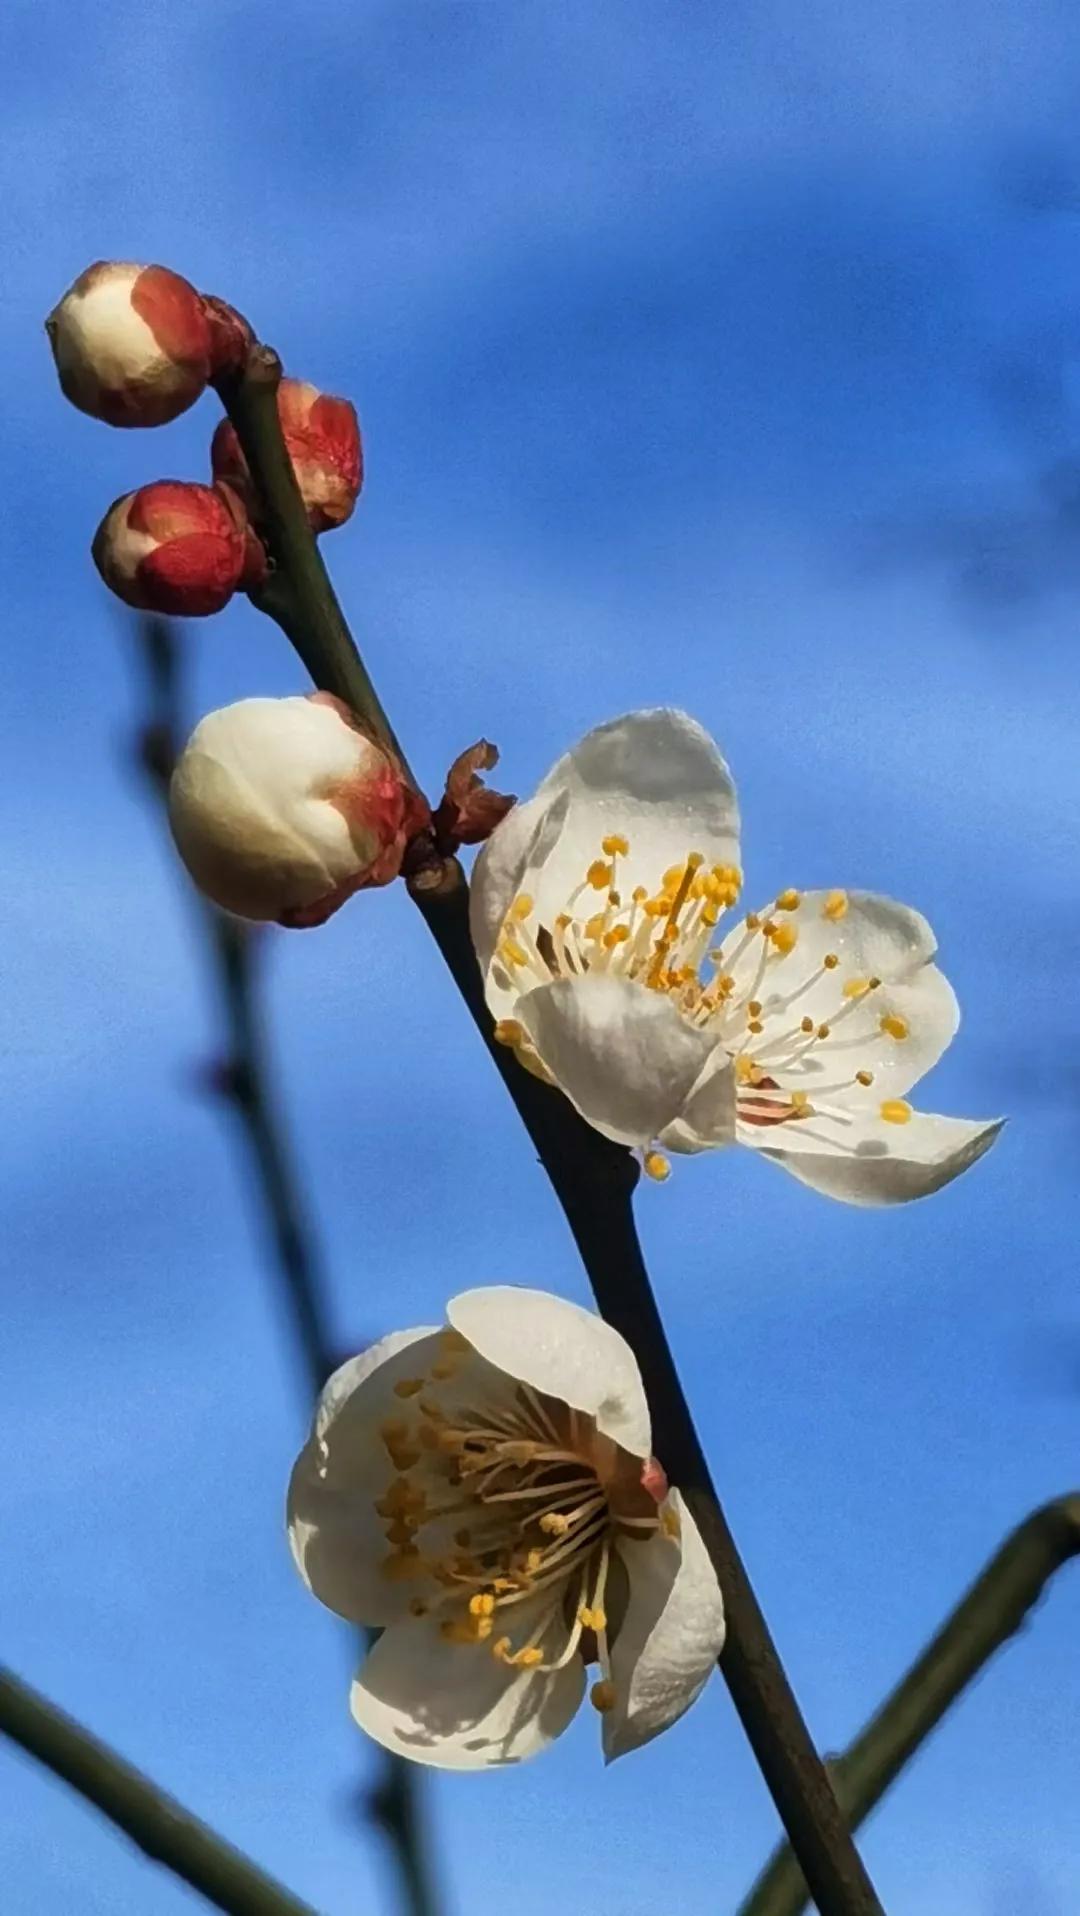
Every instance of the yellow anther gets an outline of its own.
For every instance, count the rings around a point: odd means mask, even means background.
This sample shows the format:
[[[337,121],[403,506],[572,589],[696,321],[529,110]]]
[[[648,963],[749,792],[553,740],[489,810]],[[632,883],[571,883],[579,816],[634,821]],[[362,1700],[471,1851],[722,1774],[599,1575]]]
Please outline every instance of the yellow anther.
[[[468,1607],[471,1615],[475,1617],[485,1617],[493,1614],[495,1606],[495,1600],[493,1594],[486,1592],[475,1593],[470,1599]]]
[[[573,922],[572,915],[564,912],[557,915],[555,922],[555,928],[560,931],[565,931],[570,928]]]
[[[429,1606],[425,1600],[418,1597],[411,1599],[408,1606],[409,1612],[413,1617],[420,1618],[428,1614]]]
[[[623,925],[617,925],[604,934],[603,941],[605,948],[610,950],[627,941],[630,935],[628,926]]]
[[[912,1117],[912,1107],[908,1102],[902,1099],[885,1100],[880,1107],[880,1116],[884,1121],[894,1124],[906,1124]]]
[[[531,1646],[520,1650],[512,1660],[517,1666],[524,1668],[533,1668],[544,1661],[544,1653],[538,1646]]]
[[[626,856],[629,852],[629,841],[620,834],[608,834],[602,841],[602,850],[607,857],[613,857],[617,855]]]
[[[426,1573],[426,1565],[415,1545],[407,1543],[393,1554],[386,1556],[381,1565],[381,1574],[387,1581],[396,1582],[412,1580]]]
[[[827,970],[834,970],[839,966],[840,960],[838,955],[834,953],[827,953],[823,959],[823,967]]]
[[[531,914],[534,908],[534,901],[531,895],[522,893],[515,898],[510,908],[509,916],[520,922],[526,920]]]
[[[541,1567],[543,1556],[543,1551],[535,1547],[526,1552],[525,1569],[528,1575],[535,1575]]]
[[[658,1151],[651,1151],[646,1153],[643,1162],[643,1168],[647,1176],[655,1181],[662,1182],[667,1180],[671,1172],[671,1165],[669,1159],[662,1153]]]
[[[514,1019],[499,1019],[495,1025],[494,1036],[500,1044],[513,1047],[521,1043],[525,1035],[523,1027],[519,1021]]]
[[[735,987],[735,978],[729,974],[721,974],[715,981],[717,990],[721,996],[726,997],[731,995]]]
[[[473,1644],[484,1641],[490,1636],[493,1625],[490,1618],[485,1616],[445,1620],[440,1626],[440,1634],[445,1641],[457,1644]]]
[[[904,1041],[909,1036],[909,1027],[907,1021],[897,1014],[886,1014],[880,1018],[880,1027],[882,1032],[897,1041]]]
[[[869,979],[861,977],[854,977],[845,982],[842,989],[845,999],[856,999],[866,994],[871,988]]]
[[[565,1534],[569,1527],[569,1520],[564,1514],[556,1512],[548,1512],[539,1519],[539,1528],[546,1534],[557,1536]]]
[[[691,852],[688,857],[686,863],[686,870],[692,873],[698,872],[705,862],[703,854],[696,852]]]
[[[598,940],[603,938],[605,922],[603,914],[598,913],[589,918],[586,923],[584,929],[586,937],[592,940]]]
[[[809,1097],[805,1091],[793,1090],[790,1094],[790,1102],[795,1112],[803,1112],[809,1110]]]
[[[610,1712],[615,1706],[617,1699],[617,1695],[614,1684],[609,1679],[604,1679],[595,1683],[590,1690],[590,1700],[593,1706],[599,1713],[604,1714]]]
[[[702,908],[702,922],[711,928],[717,924],[720,914],[720,908],[716,903],[709,901]]]
[[[645,899],[644,908],[646,916],[653,918],[666,915],[670,904],[670,899],[665,896],[658,896]]]
[[[786,923],[778,926],[774,926],[769,934],[775,949],[782,955],[788,955],[795,947],[798,941],[798,929],[794,924]]]
[[[746,1053],[738,1053],[735,1058],[735,1068],[737,1080],[742,1083],[748,1083],[753,1082],[755,1073],[757,1068],[751,1058]]]
[[[498,954],[504,961],[512,966],[523,966],[529,964],[528,955],[522,947],[514,940],[505,936],[498,947]]]
[[[872,1072],[868,1070],[860,1070],[855,1073],[856,1082],[863,1086],[870,1086],[874,1081]]]
[[[808,1035],[814,1031],[814,1021],[809,1016],[805,1016],[801,1021],[800,1028],[803,1033]]]
[[[761,924],[761,919],[759,914],[752,912],[747,914],[744,921],[746,929],[753,931],[757,930]]]
[[[817,1039],[823,1040],[829,1037],[831,1028],[828,1023],[823,1022],[818,1025],[816,1033]]]
[[[509,1636],[505,1635],[495,1640],[491,1645],[491,1654],[499,1661],[504,1662],[508,1660],[508,1654],[510,1650],[511,1640]]]
[[[761,1020],[757,1019],[751,1019],[748,1024],[748,1032],[754,1035],[759,1035],[764,1031],[764,1026]]]
[[[845,916],[848,910],[848,896],[844,890],[835,890],[829,893],[823,906],[823,916],[833,922],[837,922]]]
[[[687,865],[676,865],[671,867],[663,874],[662,883],[663,891],[674,893],[686,877]]]
[[[681,1522],[677,1511],[671,1508],[661,1511],[660,1526],[666,1536],[676,1540],[681,1539]]]
[[[752,1018],[759,1018],[763,1008],[761,1002],[756,1000],[750,1000],[746,1007],[748,1016]]]
[[[394,1394],[400,1398],[409,1398],[417,1394],[424,1389],[425,1381],[423,1377],[401,1379],[393,1385]]]
[[[608,863],[602,860],[596,860],[589,867],[586,876],[588,885],[598,891],[607,889],[611,882],[612,876],[612,868]]]
[[[787,888],[778,895],[775,902],[777,909],[786,912],[791,912],[798,909],[802,901],[802,896],[800,892],[792,888]]]
[[[648,896],[647,888],[639,886],[634,889],[632,896],[632,901],[636,904],[640,904],[644,903]]]

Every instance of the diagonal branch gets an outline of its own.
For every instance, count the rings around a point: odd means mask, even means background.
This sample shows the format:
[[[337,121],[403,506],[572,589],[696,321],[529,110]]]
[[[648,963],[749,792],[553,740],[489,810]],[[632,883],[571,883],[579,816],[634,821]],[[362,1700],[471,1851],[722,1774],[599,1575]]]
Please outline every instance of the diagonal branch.
[[[162,1864],[229,1916],[317,1916],[311,1906],[301,1901],[99,1740],[8,1671],[0,1667],[0,1732],[92,1803],[132,1839],[150,1860]]]
[[[534,1080],[495,1042],[468,930],[466,881],[453,860],[433,887],[427,870],[412,884],[413,895],[530,1134],[566,1214],[602,1313],[627,1338],[640,1365],[650,1406],[657,1451],[697,1520],[723,1590],[729,1626],[721,1670],[789,1837],[825,1916],[880,1916],[880,1907],[793,1695],[717,1498],[643,1263],[630,1204],[638,1172],[629,1154],[592,1131],[557,1093]],[[317,686],[344,699],[401,753],[349,632],[306,518],[283,440],[275,401],[281,363],[271,349],[255,345],[242,375],[219,380],[218,389],[237,433],[263,507],[273,569],[256,601],[289,636]]]
[[[855,1829],[861,1824],[908,1762],[995,1653],[1017,1633],[1054,1574],[1080,1552],[1080,1491],[1063,1496],[1035,1511],[1006,1539],[927,1647],[844,1754],[830,1764],[838,1796]],[[738,1911],[738,1916],[799,1916],[809,1901],[806,1883],[790,1847],[780,1846]]]
[[[270,1078],[257,975],[258,939],[243,923],[207,905],[202,912],[222,1003],[229,1047],[219,1086],[236,1114],[251,1157],[257,1187],[269,1224],[285,1307],[302,1357],[307,1388],[316,1397],[336,1364],[329,1333],[325,1280]],[[421,1806],[422,1777],[415,1767],[388,1752],[381,1753],[380,1777],[368,1801],[369,1813],[391,1845],[402,1889],[402,1906],[410,1916],[436,1916],[439,1909]],[[141,734],[141,759],[163,803],[183,730],[176,641],[173,629],[163,618],[147,617],[139,625],[140,647],[147,678],[148,720]]]

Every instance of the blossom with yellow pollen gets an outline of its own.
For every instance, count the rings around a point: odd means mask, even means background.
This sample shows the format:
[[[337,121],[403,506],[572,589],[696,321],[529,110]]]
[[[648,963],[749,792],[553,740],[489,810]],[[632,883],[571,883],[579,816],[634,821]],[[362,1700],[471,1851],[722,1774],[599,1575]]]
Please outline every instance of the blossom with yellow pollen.
[[[312,1591],[339,1615],[383,1630],[352,1685],[352,1714],[375,1739],[400,1755],[442,1768],[473,1769],[521,1761],[547,1745],[567,1726],[585,1695],[588,1665],[596,1666],[589,1697],[601,1718],[604,1753],[609,1760],[646,1742],[677,1719],[699,1695],[723,1644],[721,1593],[695,1523],[651,1453],[650,1421],[637,1364],[625,1341],[597,1316],[551,1295],[527,1289],[493,1287],[464,1293],[448,1304],[449,1329],[424,1328],[391,1335],[340,1368],[323,1391],[311,1436],[294,1469],[289,1492],[289,1533],[296,1565]]]
[[[497,1033],[530,1071],[558,1086],[587,1120],[609,1138],[639,1150],[647,1173],[662,1179],[670,1169],[668,1156],[744,1142],[826,1194],[857,1204],[895,1203],[935,1191],[973,1163],[992,1143],[1001,1121],[971,1121],[915,1112],[905,1095],[939,1058],[956,1031],[959,1013],[951,986],[932,961],[937,943],[921,914],[888,898],[864,891],[783,889],[758,910],[743,908],[736,788],[710,735],[683,712],[655,710],[628,714],[590,732],[498,826],[477,859],[472,886],[472,932]]]

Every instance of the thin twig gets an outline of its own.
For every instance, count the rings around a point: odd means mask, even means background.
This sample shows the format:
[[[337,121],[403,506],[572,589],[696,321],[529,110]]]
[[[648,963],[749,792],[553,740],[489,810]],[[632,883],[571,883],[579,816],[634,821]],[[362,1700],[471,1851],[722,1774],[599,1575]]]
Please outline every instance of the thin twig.
[[[317,1916],[311,1905],[301,1901],[89,1732],[8,1671],[0,1668],[0,1731],[93,1804],[132,1839],[148,1858],[168,1868],[229,1916]]]
[[[860,1825],[910,1759],[993,1656],[1016,1633],[1056,1572],[1080,1553],[1080,1491],[1063,1496],[1033,1513],[1006,1539],[926,1648],[844,1754],[830,1764],[836,1792],[854,1828]],[[808,1904],[807,1885],[789,1846],[781,1845],[741,1906],[737,1916],[799,1916]]]
[[[814,1889],[823,1916],[880,1916],[880,1907],[791,1690],[716,1495],[643,1263],[630,1204],[638,1172],[629,1154],[592,1131],[560,1096],[524,1072],[495,1041],[468,929],[467,888],[459,866],[451,864],[437,890],[413,888],[414,896],[534,1142],[568,1219],[602,1314],[625,1335],[639,1361],[650,1406],[656,1451],[694,1513],[720,1580],[727,1610],[728,1637],[720,1668],[786,1830]],[[255,600],[285,629],[317,686],[338,695],[401,752],[347,627],[305,516],[282,436],[275,397],[280,364],[275,353],[257,345],[242,376],[219,381],[219,391],[237,433],[260,498],[273,567],[268,588]]]
[[[260,1199],[269,1223],[285,1308],[303,1361],[305,1387],[316,1397],[337,1362],[330,1337],[325,1278],[314,1232],[305,1210],[283,1119],[272,1086],[257,974],[259,934],[211,906],[204,906],[202,912],[221,998],[229,1049],[216,1088],[227,1097],[248,1146]],[[415,1767],[389,1752],[380,1752],[380,1774],[366,1801],[367,1811],[390,1843],[401,1886],[403,1910],[410,1916],[436,1916],[439,1908],[420,1798],[424,1780]],[[148,720],[141,733],[141,758],[163,802],[184,730],[178,647],[174,629],[163,619],[148,617],[139,622],[140,648],[147,678]]]

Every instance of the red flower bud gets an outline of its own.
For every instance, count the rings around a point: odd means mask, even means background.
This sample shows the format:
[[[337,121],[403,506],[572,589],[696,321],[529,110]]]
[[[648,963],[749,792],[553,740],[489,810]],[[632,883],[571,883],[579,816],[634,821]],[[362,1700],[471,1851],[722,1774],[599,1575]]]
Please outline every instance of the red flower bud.
[[[360,431],[355,408],[348,400],[321,393],[313,385],[285,377],[278,388],[278,409],[285,441],[312,529],[318,534],[345,522],[351,515],[362,485],[363,461]],[[248,469],[233,426],[224,419],[214,433],[210,452],[214,479],[227,481],[240,492],[253,519],[258,518],[258,502],[252,490]]]
[[[104,582],[120,598],[137,609],[181,616],[204,616],[222,610],[237,589],[257,584],[266,571],[265,555],[249,525],[242,504],[229,489],[164,479],[122,496],[110,507],[93,540],[92,556]]]
[[[80,275],[45,322],[63,392],[81,410],[116,427],[150,427],[166,423],[188,409],[204,390],[214,366],[214,333],[203,300],[191,283],[162,266],[99,261]]]

